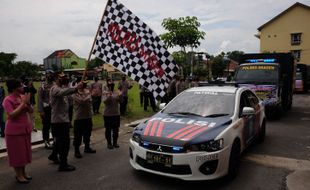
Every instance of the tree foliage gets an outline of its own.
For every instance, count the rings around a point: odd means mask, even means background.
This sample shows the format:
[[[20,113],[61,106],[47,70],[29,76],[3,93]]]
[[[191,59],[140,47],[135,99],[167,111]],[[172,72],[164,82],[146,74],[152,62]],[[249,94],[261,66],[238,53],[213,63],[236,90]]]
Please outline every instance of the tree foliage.
[[[12,70],[13,69],[12,66],[13,68],[13,63],[17,56],[17,54],[13,53],[8,53],[0,52],[0,76],[1,78],[8,75]]]
[[[227,52],[226,55],[228,58],[237,62],[239,61],[241,55],[245,54],[244,53],[243,51],[239,51],[235,50],[236,51]]]
[[[167,18],[163,20],[162,25],[168,32],[161,35],[160,36],[161,38],[165,43],[167,47],[171,47],[180,46],[183,51],[185,52],[185,48],[187,47],[196,48],[200,45],[200,40],[204,40],[205,32],[201,31],[199,31],[200,24],[197,18],[198,17],[192,17],[186,16],[188,17],[181,17],[177,19]]]
[[[15,58],[16,60],[17,54],[13,53],[8,53],[0,52],[0,76],[1,78],[8,77],[17,77],[25,76],[29,78],[33,78],[37,76],[39,68],[38,65],[32,63],[27,61],[21,61],[14,63]]]
[[[225,54],[223,51],[222,53],[216,56],[212,59],[212,74],[214,78],[218,77],[223,76],[225,68],[226,68],[226,63],[224,62],[224,58]]]
[[[91,69],[102,66],[104,63],[102,60],[96,57],[96,58],[91,60],[88,65],[88,69]]]

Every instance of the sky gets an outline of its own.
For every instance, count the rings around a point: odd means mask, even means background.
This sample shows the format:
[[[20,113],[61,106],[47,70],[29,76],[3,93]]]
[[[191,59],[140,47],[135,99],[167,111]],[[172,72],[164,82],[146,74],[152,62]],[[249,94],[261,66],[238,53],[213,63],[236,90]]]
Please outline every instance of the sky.
[[[55,0],[51,1],[41,0],[0,0],[0,52],[11,53],[16,53],[18,56],[16,61],[30,61],[37,64],[42,64],[44,59],[56,50],[65,49],[70,49],[80,57],[87,58],[89,54],[102,15],[107,2],[107,0]],[[137,16],[153,29],[158,35],[166,32],[161,25],[164,18],[176,18],[188,16],[196,16],[201,24],[200,30],[204,31],[206,35],[200,46],[194,50],[206,52],[212,55],[216,55],[223,51],[225,52],[237,50],[243,51],[247,53],[251,53],[259,52],[259,40],[254,35],[259,31],[256,29],[295,3],[297,2],[293,0],[184,0],[118,0],[123,4]],[[299,2],[310,6],[310,0],[300,0]],[[169,50],[171,52],[181,50],[177,47]]]

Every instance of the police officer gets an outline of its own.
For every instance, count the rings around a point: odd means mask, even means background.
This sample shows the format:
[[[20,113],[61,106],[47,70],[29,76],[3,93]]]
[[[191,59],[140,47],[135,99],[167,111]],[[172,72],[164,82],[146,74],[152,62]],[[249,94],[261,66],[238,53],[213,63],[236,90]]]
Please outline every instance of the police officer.
[[[43,127],[42,129],[42,133],[45,146],[45,148],[50,149],[52,149],[52,145],[50,143],[50,135],[49,137],[51,126],[51,113],[50,98],[49,94],[50,90],[53,85],[54,78],[53,74],[55,73],[51,70],[47,70],[49,71],[46,71],[46,80],[43,82],[39,88],[38,93],[38,111],[40,115],[42,122]]]
[[[58,74],[58,75],[54,85],[50,88],[50,104],[52,109],[51,116],[51,121],[52,127],[54,132],[55,144],[52,154],[47,158],[55,163],[60,162],[59,165],[58,171],[74,171],[75,167],[68,164],[67,159],[68,154],[70,145],[70,139],[69,132],[70,126],[68,112],[69,107],[68,102],[68,96],[77,92],[79,87],[83,84],[81,83],[78,84],[77,87],[73,88],[68,87],[69,80],[67,76],[62,73]],[[59,161],[58,158],[58,153],[59,155]]]
[[[85,145],[84,152],[87,153],[96,153],[96,151],[91,148],[90,147],[90,140],[92,129],[93,124],[92,121],[92,99],[90,91],[87,88],[87,82],[83,80],[83,86],[78,87],[78,93],[77,93],[73,95],[74,115],[75,119],[74,120],[74,140],[75,154],[74,154],[76,158],[82,158],[82,156],[79,149],[81,144],[82,138]]]

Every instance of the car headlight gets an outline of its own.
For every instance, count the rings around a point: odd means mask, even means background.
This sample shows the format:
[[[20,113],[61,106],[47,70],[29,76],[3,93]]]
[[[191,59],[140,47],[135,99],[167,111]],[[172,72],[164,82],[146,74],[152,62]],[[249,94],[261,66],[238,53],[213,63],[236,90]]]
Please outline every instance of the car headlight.
[[[133,133],[132,140],[138,143],[139,145],[141,141],[140,135],[136,133],[134,135]]]
[[[224,145],[224,141],[222,137],[221,139],[215,140],[211,140],[203,143],[190,145],[187,149],[188,152],[193,151],[199,151],[214,152],[222,149]]]

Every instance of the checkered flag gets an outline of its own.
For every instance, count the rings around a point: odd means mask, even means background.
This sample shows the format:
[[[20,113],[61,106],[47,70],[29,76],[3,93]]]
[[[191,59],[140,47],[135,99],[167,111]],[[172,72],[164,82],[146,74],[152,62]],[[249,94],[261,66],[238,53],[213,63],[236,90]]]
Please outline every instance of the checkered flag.
[[[94,47],[92,52],[95,56],[112,65],[120,71],[124,73],[150,90],[153,94],[155,98],[159,96],[162,97],[165,95],[165,90],[168,86],[169,82],[178,71],[178,67],[174,62],[172,57],[164,46],[164,44],[151,28],[150,28],[122,4],[115,0],[109,0],[98,30]]]

